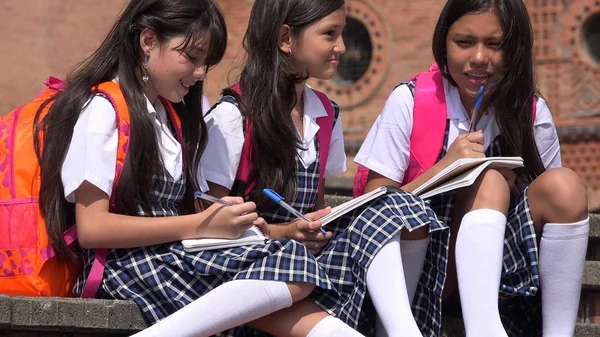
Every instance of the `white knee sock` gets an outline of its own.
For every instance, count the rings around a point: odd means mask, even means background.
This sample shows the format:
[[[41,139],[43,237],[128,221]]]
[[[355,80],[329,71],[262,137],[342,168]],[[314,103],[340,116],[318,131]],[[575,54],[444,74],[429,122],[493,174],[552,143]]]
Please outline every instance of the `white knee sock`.
[[[413,316],[408,296],[403,268],[402,259],[400,255],[400,240],[399,236],[390,241],[381,248],[371,263],[367,272],[367,287],[381,324],[389,336],[404,336],[408,337],[417,336],[422,336]]]
[[[544,226],[540,244],[539,261],[539,267],[541,287],[543,322],[543,337],[556,337],[573,336],[577,317],[586,252],[587,248],[589,228],[589,217],[585,220],[569,224],[548,223]]]
[[[176,312],[152,326],[134,335],[138,337],[161,336],[190,336],[198,337],[209,336],[234,327],[241,325],[292,305],[292,298],[286,283],[274,281],[252,280],[235,280],[223,284]]]
[[[409,301],[412,304],[417,287],[425,261],[427,250],[430,241],[428,237],[427,239],[415,240],[402,240],[401,245],[401,253],[404,272]]]
[[[501,212],[490,209],[478,209],[468,213],[463,217],[457,237],[455,253],[458,284],[466,333],[467,337],[487,336],[492,337],[508,337],[502,325],[499,314],[498,299],[502,267],[504,235],[506,226],[506,216]]]
[[[350,327],[340,320],[332,316],[327,316],[316,324],[313,328],[308,334],[307,337],[365,337],[355,330]]]

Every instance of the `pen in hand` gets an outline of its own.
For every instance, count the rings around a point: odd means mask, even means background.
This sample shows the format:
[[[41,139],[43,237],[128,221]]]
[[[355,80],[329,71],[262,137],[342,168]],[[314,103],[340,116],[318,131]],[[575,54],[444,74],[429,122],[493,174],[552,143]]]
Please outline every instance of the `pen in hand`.
[[[232,203],[215,197],[208,194],[197,191],[194,193],[195,197],[214,203],[218,203],[222,205],[228,206],[232,206],[234,204]]]
[[[469,130],[470,133],[475,131],[477,120],[477,116],[476,116],[482,104],[484,90],[484,86],[483,85],[479,87],[478,93],[475,100],[475,104],[472,111],[470,121],[471,121],[470,125]]]
[[[303,214],[284,201],[283,197],[282,197],[274,191],[270,189],[265,188],[263,191],[272,201],[278,204],[284,208],[289,212],[298,218],[308,222],[312,221]],[[319,228],[320,232],[325,235],[327,233],[323,228]]]

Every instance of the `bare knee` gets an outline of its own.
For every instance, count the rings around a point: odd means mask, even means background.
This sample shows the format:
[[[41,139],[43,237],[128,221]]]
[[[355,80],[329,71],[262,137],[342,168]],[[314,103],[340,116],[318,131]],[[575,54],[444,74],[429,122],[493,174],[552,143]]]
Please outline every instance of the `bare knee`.
[[[293,282],[286,282],[292,298],[293,302],[295,303],[307,297],[311,294],[315,287],[315,285],[307,283]]]
[[[543,223],[551,222],[566,223],[578,221],[585,219],[588,213],[587,204],[587,192],[585,186],[577,174],[573,171],[567,168],[555,168],[546,171],[535,180],[530,186],[528,192],[528,197],[532,214],[536,222],[536,218]]]
[[[426,226],[424,226],[420,228],[412,231],[409,231],[405,228],[402,229],[401,234],[401,239],[404,240],[419,240],[426,239],[429,235],[429,228]]]
[[[472,186],[462,189],[457,192],[457,203],[462,204],[462,211],[466,213],[472,210],[484,208],[498,210],[506,215],[510,201],[510,189],[505,177],[499,172],[493,169],[488,169],[481,174]]]

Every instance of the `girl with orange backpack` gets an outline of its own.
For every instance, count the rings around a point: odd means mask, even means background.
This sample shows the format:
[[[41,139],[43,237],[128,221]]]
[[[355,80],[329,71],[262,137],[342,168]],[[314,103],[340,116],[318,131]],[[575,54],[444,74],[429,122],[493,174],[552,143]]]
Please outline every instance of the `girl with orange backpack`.
[[[273,240],[244,251],[219,250],[190,253],[184,250],[181,240],[191,238],[237,238],[254,224],[268,232],[265,221],[257,216],[254,203],[234,197],[223,198],[230,206],[214,205],[202,210],[194,197],[196,191],[207,189],[205,181],[196,175],[207,135],[201,108],[203,84],[207,71],[222,59],[228,41],[224,19],[214,0],[131,0],[99,48],[69,76],[66,85],[46,100],[35,121],[35,144],[41,167],[40,208],[56,251],[64,259],[74,255],[63,241],[63,231],[75,222],[84,268],[72,292],[78,296],[134,300],[149,324],[159,322],[139,335],[207,336],[222,332],[233,335],[240,334],[236,327],[290,306],[308,296],[317,285],[332,298],[337,298],[337,292],[312,254],[302,245],[294,241]],[[180,314],[181,310],[194,315],[183,324],[172,325],[159,323],[165,317]],[[326,336],[317,330],[313,336]]]
[[[497,156],[522,156],[525,168],[514,171],[503,169],[485,171],[472,186],[433,197],[429,204],[443,222],[452,228],[452,238],[447,236],[431,247],[430,254],[446,255],[449,249],[448,281],[444,289],[446,294],[454,292],[457,282],[467,336],[569,336],[574,334],[589,229],[586,190],[576,173],[561,167],[559,143],[552,117],[545,100],[536,93],[533,59],[533,35],[525,3],[520,0],[449,0],[442,11],[433,36],[433,54],[439,67],[401,84],[393,91],[355,159],[357,163],[369,169],[366,192],[384,184],[392,184],[410,192],[458,159]],[[426,146],[434,160],[417,173],[409,167]],[[441,108],[443,128],[437,128],[434,120],[427,128],[418,114],[429,113]],[[480,86],[484,87],[483,103],[477,114],[473,112]],[[428,111],[419,108],[418,102],[432,102]],[[414,139],[427,138],[420,146],[414,146]],[[538,304],[541,296],[541,325]],[[416,232],[405,235],[427,235]],[[479,131],[468,132],[471,126]],[[427,88],[414,90],[421,85]]]
[[[435,336],[439,331],[443,260],[428,271],[431,278],[426,288],[431,291],[418,299],[420,312],[425,318],[421,327],[415,322],[410,304],[422,269],[421,258],[413,258],[426,253],[427,243],[414,245],[409,241],[400,241],[401,228],[434,230],[441,229],[435,215],[418,198],[396,189],[389,189],[387,194],[348,213],[321,228],[321,217],[330,212],[324,201],[324,180],[346,170],[346,163],[341,122],[338,106],[323,94],[306,85],[308,78],[328,80],[334,76],[341,56],[345,51],[342,35],[345,24],[344,0],[256,0],[253,6],[244,40],[247,59],[242,69],[239,84],[225,90],[222,99],[206,116],[210,141],[200,165],[210,187],[210,193],[216,196],[239,195],[256,202],[259,214],[267,221],[273,238],[300,242],[314,253],[318,262],[340,294],[339,298],[332,298],[318,286],[311,295],[311,299],[259,320],[263,330],[276,335],[287,335],[290,325],[302,326],[313,319],[332,315],[364,334],[372,335],[375,327],[375,310],[381,324],[380,330],[392,336]],[[263,192],[266,187],[280,194],[300,215],[272,202]]]

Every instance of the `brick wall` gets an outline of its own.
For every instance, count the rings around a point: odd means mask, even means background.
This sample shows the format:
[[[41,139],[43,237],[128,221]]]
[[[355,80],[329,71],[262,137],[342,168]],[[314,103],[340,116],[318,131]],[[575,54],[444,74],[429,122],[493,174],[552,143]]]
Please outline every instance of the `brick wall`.
[[[26,101],[42,88],[42,80],[49,75],[64,76],[69,69],[95,49],[126,2],[122,0],[93,1],[89,0],[33,0],[27,1],[3,0],[0,6],[0,84],[0,115]],[[349,15],[364,23],[373,41],[374,51],[367,75],[353,85],[341,85],[331,81],[325,83],[315,82],[311,83],[335,99],[342,108],[347,148],[350,155],[354,153],[381,109],[387,96],[398,82],[428,67],[432,61],[430,43],[435,24],[444,0],[346,0]],[[587,126],[600,124],[596,115],[600,110],[600,66],[588,56],[581,38],[581,26],[590,16],[600,12],[600,2],[593,0],[563,0],[549,1],[525,0],[531,15],[536,36],[535,52],[541,92],[548,100],[558,125],[571,125],[575,116],[592,115],[583,125]],[[241,45],[253,0],[218,0],[226,16],[230,39],[225,58],[220,65],[210,72],[207,81],[207,95],[212,103],[218,99],[220,90],[236,79],[243,56]],[[590,171],[589,167],[597,166],[600,156],[579,156],[577,150],[562,154],[565,161],[580,173],[584,173],[593,194],[600,188],[600,177],[596,170]],[[582,146],[595,146],[588,140],[575,137],[575,141]],[[354,171],[353,162],[349,160],[349,177]]]

